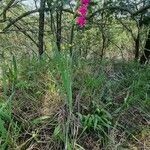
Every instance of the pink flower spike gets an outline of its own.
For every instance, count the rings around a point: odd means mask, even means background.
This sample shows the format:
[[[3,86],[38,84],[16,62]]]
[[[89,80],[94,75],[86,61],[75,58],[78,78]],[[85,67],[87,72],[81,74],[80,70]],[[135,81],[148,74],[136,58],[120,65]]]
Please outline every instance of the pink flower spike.
[[[85,17],[83,16],[79,16],[77,17],[76,18],[76,23],[81,27],[83,27],[85,25],[86,21]]]
[[[89,0],[80,0],[81,4],[84,5],[82,4],[87,5],[89,4]]]
[[[80,8],[77,9],[77,11],[80,15],[85,16],[87,12],[87,6],[86,5],[82,5],[78,7]]]

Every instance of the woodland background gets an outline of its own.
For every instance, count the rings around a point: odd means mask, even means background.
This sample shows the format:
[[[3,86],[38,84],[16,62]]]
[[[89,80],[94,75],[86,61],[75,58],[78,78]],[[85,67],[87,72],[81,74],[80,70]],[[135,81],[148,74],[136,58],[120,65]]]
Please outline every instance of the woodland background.
[[[149,64],[150,52],[150,0],[91,0],[88,7],[88,11],[85,26],[81,28],[75,23],[75,19],[78,15],[76,11],[81,1],[69,0],[35,0],[31,1],[21,0],[0,0],[0,104],[0,150],[67,150],[150,150],[150,68]]]

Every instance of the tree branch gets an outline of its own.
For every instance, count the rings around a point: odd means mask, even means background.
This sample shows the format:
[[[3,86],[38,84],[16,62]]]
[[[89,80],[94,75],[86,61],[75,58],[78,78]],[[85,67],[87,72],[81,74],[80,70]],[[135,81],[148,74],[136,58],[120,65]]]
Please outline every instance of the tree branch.
[[[26,36],[38,47],[39,47],[37,42],[29,35],[26,31],[22,30],[22,28],[15,24],[13,25],[19,30]]]
[[[6,12],[10,9],[12,5],[15,1],[16,0],[10,0],[6,7],[5,7],[3,11],[0,15],[0,16],[3,15],[3,21],[7,20],[6,19]]]
[[[150,4],[148,5],[143,7],[136,11],[137,12],[132,13],[133,16],[137,16],[138,14],[142,13],[147,10],[150,9]]]
[[[105,10],[118,10],[122,11],[127,12],[132,16],[136,16],[140,14],[141,13],[142,13],[147,10],[150,9],[150,4],[148,5],[147,5],[143,7],[142,7],[138,10],[135,12],[130,11],[128,8],[126,8],[115,6],[110,6],[112,7],[109,6],[99,9],[91,14],[87,19],[89,19],[95,16],[96,14]]]
[[[35,9],[24,13],[15,19],[10,22],[3,30],[4,31],[6,31],[8,29],[17,22],[23,18],[35,13],[40,12],[40,9]],[[74,14],[73,12],[67,9],[63,9],[62,11],[67,12]],[[45,8],[44,11],[47,12],[51,10],[49,8]],[[53,8],[52,6],[51,11]]]
[[[119,10],[129,12],[127,13],[132,14],[132,12],[127,8],[120,7],[116,6],[110,6],[112,7],[108,6],[106,7],[102,7],[104,8],[99,9],[90,15],[87,19],[89,19],[95,16],[96,14],[105,10]]]

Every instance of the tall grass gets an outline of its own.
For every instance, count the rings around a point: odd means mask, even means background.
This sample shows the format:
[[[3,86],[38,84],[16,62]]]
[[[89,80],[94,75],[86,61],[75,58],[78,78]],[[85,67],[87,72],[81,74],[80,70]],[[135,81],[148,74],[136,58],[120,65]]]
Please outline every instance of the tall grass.
[[[65,138],[64,140],[65,144],[65,148],[66,150],[70,150],[72,149],[71,140],[69,137],[70,131],[69,133],[70,128],[70,124],[71,120],[73,113],[72,115],[73,110],[73,106],[72,91],[72,58],[68,54],[66,50],[63,54],[63,52],[58,52],[56,49],[55,52],[54,62],[56,66],[58,71],[60,74],[62,82],[62,87],[60,84],[59,86],[63,92],[65,96],[65,103],[67,107],[67,116],[64,128],[65,132]]]
[[[18,125],[14,122],[12,114],[12,103],[13,97],[15,93],[15,85],[17,82],[17,75],[18,73],[16,60],[14,54],[12,57],[12,62],[11,60],[10,64],[5,62],[4,60],[2,64],[1,63],[1,68],[0,68],[2,72],[1,78],[2,82],[2,86],[0,98],[0,135],[1,139],[0,146],[1,149],[4,150],[9,147],[13,146],[14,148],[16,145],[16,139],[15,135],[17,135],[19,131],[19,129]]]

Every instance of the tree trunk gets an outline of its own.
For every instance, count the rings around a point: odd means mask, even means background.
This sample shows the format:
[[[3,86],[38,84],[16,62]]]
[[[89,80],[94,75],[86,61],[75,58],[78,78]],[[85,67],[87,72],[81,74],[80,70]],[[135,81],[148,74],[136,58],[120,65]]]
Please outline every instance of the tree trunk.
[[[56,42],[58,50],[59,51],[61,51],[61,32],[62,26],[61,28],[62,18],[62,3],[61,6],[58,6],[56,16],[56,39],[57,41]]]
[[[104,10],[101,14],[102,20],[102,27],[101,25],[100,29],[102,36],[102,44],[101,55],[100,56],[102,61],[103,58],[106,45],[106,39],[105,32],[106,20],[107,22],[106,16]],[[104,1],[103,8],[105,4],[105,3]]]
[[[137,61],[139,58],[139,52],[140,38],[139,34],[138,32],[137,38],[135,40],[135,60]]]
[[[146,44],[145,45],[143,54],[140,59],[140,63],[143,64],[145,64],[150,58],[150,29],[148,35],[148,36],[146,40]]]
[[[106,44],[106,39],[105,34],[103,28],[102,31],[102,44],[101,57],[100,55],[102,61],[104,55]]]
[[[44,19],[45,15],[44,14],[45,4],[45,0],[41,0],[40,3],[39,19],[39,33],[38,38],[39,44],[38,42],[39,50],[39,55],[41,56],[42,55],[44,51],[43,47],[44,43]]]

